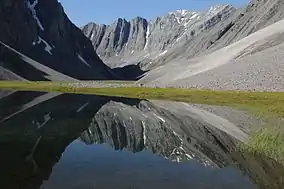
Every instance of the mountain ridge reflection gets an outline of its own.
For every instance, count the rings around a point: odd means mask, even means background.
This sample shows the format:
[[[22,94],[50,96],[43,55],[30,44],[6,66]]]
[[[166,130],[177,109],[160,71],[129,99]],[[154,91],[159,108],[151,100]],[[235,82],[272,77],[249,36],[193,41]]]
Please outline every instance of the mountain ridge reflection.
[[[262,175],[268,178],[262,183],[256,179],[258,174],[253,172],[254,167],[245,160],[250,158],[250,155],[241,155],[233,151],[238,140],[226,133],[208,124],[194,118],[187,112],[174,112],[157,105],[154,101],[87,95],[79,95],[33,92],[15,92],[0,99],[0,149],[6,154],[0,157],[1,168],[0,188],[28,188],[35,189],[40,188],[44,180],[48,180],[54,166],[60,159],[62,154],[69,145],[78,138],[88,145],[105,143],[115,150],[127,149],[133,153],[137,153],[146,150],[175,162],[194,160],[206,166],[218,168],[226,167],[232,164],[237,164],[237,168],[248,174],[254,183],[259,184],[260,188],[265,188],[273,182],[279,183],[279,189],[282,184],[279,174],[273,175],[272,173],[281,166],[271,166],[264,160],[257,165]],[[265,174],[263,170],[270,170],[269,175]],[[264,167],[258,166],[266,164]]]

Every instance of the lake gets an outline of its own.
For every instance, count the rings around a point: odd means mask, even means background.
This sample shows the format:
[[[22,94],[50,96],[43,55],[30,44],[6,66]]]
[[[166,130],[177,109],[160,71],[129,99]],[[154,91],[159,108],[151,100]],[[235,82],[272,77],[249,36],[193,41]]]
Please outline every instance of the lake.
[[[236,127],[229,122],[197,106],[179,102],[154,101],[90,95],[80,95],[34,92],[0,91],[0,148],[1,152],[0,161],[0,189],[7,189],[140,189],[144,188],[151,189],[240,189],[248,189],[283,188],[284,167],[271,160],[262,158],[245,153],[241,153],[235,150],[242,140],[246,140],[247,134],[242,128]]]

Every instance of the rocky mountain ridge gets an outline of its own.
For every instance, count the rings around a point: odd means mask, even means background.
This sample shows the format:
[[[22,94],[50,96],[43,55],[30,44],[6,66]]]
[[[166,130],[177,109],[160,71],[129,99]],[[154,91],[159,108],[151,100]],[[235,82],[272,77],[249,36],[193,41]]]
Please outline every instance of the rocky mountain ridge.
[[[210,7],[206,12],[199,12],[184,10],[178,10],[174,12],[171,12],[164,16],[158,17],[149,21],[141,17],[137,17],[129,21],[121,18],[109,25],[90,23],[82,28],[84,34],[91,39],[94,47],[99,55],[109,66],[113,67],[131,64],[137,64],[142,61],[149,60],[158,59],[166,55],[169,49],[186,40],[189,40],[200,33],[206,31],[221,21],[226,19],[237,10],[229,5],[217,5]],[[148,65],[152,63],[148,61]]]
[[[90,23],[82,28],[84,34],[91,40],[96,51],[106,64],[112,67],[122,67],[126,65],[137,64],[144,70],[150,70],[156,67],[172,62],[178,62],[207,54],[222,48],[235,42],[259,30],[284,18],[283,7],[283,2],[279,0],[268,1],[266,0],[252,0],[245,6],[237,9],[230,5],[218,5],[210,7],[204,12],[200,12],[184,10],[178,10],[156,18],[149,21],[141,17],[137,17],[129,21],[121,18],[109,25]]]

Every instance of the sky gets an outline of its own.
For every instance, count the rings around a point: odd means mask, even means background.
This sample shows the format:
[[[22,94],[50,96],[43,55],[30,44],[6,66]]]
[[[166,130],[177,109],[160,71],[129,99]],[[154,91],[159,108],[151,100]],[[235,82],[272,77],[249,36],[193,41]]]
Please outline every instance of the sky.
[[[167,14],[167,13],[175,10],[182,9],[197,11],[202,11],[206,10],[209,6],[217,4],[231,4],[237,7],[245,5],[250,0],[145,0],[141,1],[129,0],[59,0],[62,4],[66,13],[71,20],[78,26],[82,26],[90,22],[94,22],[100,24],[110,24],[118,18],[125,18],[128,20],[133,18],[137,16],[140,16],[150,20],[155,18],[155,17]]]

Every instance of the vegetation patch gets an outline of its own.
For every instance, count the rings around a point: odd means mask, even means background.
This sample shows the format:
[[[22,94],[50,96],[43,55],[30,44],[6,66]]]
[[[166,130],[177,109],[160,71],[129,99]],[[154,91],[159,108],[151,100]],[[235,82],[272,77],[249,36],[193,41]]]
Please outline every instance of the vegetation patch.
[[[278,92],[262,92],[240,91],[223,91],[203,90],[189,89],[167,88],[156,88],[134,87],[118,87],[109,87],[101,85],[96,88],[82,87],[72,87],[72,83],[66,82],[50,82],[40,81],[32,82],[10,81],[0,81],[0,89],[7,89],[29,91],[35,91],[56,92],[80,94],[90,94],[122,97],[146,99],[154,99],[180,101],[200,104],[221,105],[243,108],[250,111],[256,115],[274,115],[284,117],[284,93]]]
[[[254,154],[258,156],[263,156],[271,158],[282,164],[284,164],[284,132],[283,128],[277,128],[272,126],[266,125],[255,131],[252,131],[251,136],[251,137],[248,143],[241,144],[238,149],[242,152],[248,152],[252,154]]]

